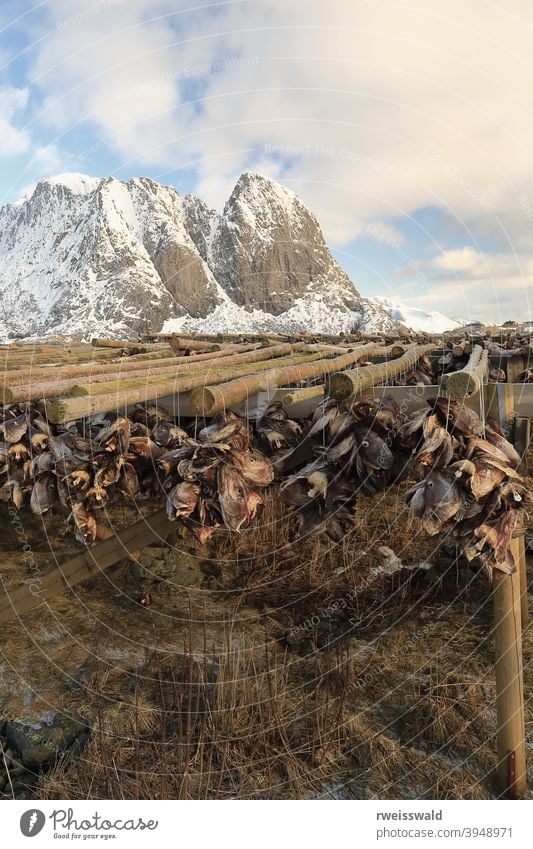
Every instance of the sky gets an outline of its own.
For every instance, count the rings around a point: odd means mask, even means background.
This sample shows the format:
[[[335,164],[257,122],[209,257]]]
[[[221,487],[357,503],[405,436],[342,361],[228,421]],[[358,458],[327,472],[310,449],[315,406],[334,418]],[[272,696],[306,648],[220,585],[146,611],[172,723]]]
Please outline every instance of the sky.
[[[316,215],[334,255],[364,295],[384,295],[414,307],[439,310],[453,317],[490,322],[531,319],[533,268],[533,9],[529,0],[497,2],[447,0],[241,0],[209,3],[187,0],[11,0],[0,5],[0,203],[12,201],[47,176],[68,171],[125,179],[143,175],[198,195],[220,209],[241,172],[253,169],[276,179],[298,193]]]

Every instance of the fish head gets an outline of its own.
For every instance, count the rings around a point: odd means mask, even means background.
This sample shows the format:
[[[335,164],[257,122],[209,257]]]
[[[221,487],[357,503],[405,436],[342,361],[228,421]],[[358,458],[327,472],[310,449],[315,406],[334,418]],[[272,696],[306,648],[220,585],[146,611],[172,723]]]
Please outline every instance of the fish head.
[[[187,432],[175,424],[164,420],[159,420],[152,429],[151,434],[152,440],[157,444],[171,450],[172,449],[181,446],[188,437]]]
[[[424,492],[427,511],[431,513],[436,511],[444,505],[457,501],[458,509],[461,501],[459,491],[455,482],[455,477],[433,469],[428,475],[425,480]]]
[[[131,463],[125,462],[122,467],[120,481],[120,485],[121,491],[132,497],[139,495],[140,489],[137,473],[134,467]]]
[[[234,418],[227,421],[217,421],[203,428],[198,435],[199,440],[203,442],[216,443],[225,443],[232,439],[235,435],[241,431],[243,427],[243,420]]]
[[[27,446],[20,442],[13,442],[10,447],[8,453],[9,462],[11,463],[20,464],[25,462],[29,457],[29,452]]]
[[[198,483],[191,481],[182,481],[173,488],[168,495],[168,501],[172,506],[174,513],[174,518],[179,517],[187,517],[191,515],[197,504],[200,493],[200,487]]]
[[[32,449],[34,453],[39,454],[47,450],[49,442],[49,434],[38,431],[34,431],[31,437],[31,443]]]
[[[450,432],[457,433],[467,436],[482,433],[483,427],[480,419],[476,412],[463,403],[442,396],[433,400],[435,410],[442,424],[445,425]]]
[[[366,430],[356,427],[355,431],[357,439],[358,452],[361,456],[365,465],[375,469],[391,469],[394,462],[394,457],[390,449],[382,438],[371,430]]]
[[[98,509],[104,507],[108,499],[108,493],[107,489],[101,486],[93,486],[88,489],[84,497],[84,504],[89,509]]]
[[[248,482],[260,486],[267,486],[274,480],[274,470],[269,460],[258,452],[245,452],[233,449],[229,452],[229,456],[244,478]]]
[[[250,517],[250,510],[248,505],[249,489],[240,472],[228,464],[220,464],[217,474],[217,478],[220,507],[225,524],[232,530],[239,531],[242,526]]]
[[[26,414],[22,414],[13,418],[6,418],[2,426],[6,441],[13,443],[18,443],[27,432],[29,424],[28,416]]]
[[[41,514],[45,512],[51,508],[55,502],[57,497],[57,493],[55,479],[54,475],[50,473],[45,473],[34,481],[30,502],[31,509],[34,513]]]

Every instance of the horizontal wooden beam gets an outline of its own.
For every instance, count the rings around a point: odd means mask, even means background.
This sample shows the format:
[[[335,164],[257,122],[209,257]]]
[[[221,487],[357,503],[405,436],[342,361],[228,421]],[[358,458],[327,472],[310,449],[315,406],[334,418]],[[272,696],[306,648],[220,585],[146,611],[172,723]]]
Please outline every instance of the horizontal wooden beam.
[[[461,369],[457,371],[445,373],[442,377],[440,383],[442,389],[446,391],[451,398],[462,400],[480,392],[482,386],[486,383],[488,371],[488,352],[479,345],[475,345],[470,356],[467,364]]]
[[[17,619],[50,599],[67,592],[74,586],[100,573],[132,552],[139,551],[155,541],[163,541],[168,533],[176,529],[176,524],[169,521],[165,508],[108,538],[86,549],[50,571],[41,577],[31,579],[12,591],[7,590],[4,585],[0,594],[0,625]]]
[[[380,364],[365,366],[361,368],[331,373],[326,381],[326,391],[334,397],[339,400],[352,396],[360,395],[368,391],[373,391],[374,387],[391,379],[398,377],[410,369],[426,354],[433,350],[435,346],[431,344],[415,345],[409,348],[399,357]]]

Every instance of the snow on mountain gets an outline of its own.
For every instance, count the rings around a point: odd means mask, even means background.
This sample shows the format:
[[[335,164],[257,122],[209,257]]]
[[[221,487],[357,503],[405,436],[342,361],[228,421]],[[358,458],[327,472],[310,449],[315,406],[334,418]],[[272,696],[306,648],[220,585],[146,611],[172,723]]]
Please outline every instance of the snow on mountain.
[[[0,209],[0,286],[3,308],[0,318],[0,337],[18,337],[77,333],[87,337],[104,329],[117,334],[128,333],[139,323],[139,316],[157,324],[174,311],[172,296],[164,287],[147,251],[135,235],[136,213],[126,185],[114,179],[98,181],[93,190],[76,180],[74,189],[57,179],[40,182],[31,197],[21,205],[8,205]]]
[[[379,332],[385,330],[394,330],[397,326],[395,321],[384,319],[382,309],[374,303],[372,299],[359,298],[355,311],[348,311],[332,306],[327,292],[314,292],[296,299],[291,307],[280,315],[273,315],[257,308],[245,309],[226,297],[205,319],[194,319],[189,316],[166,320],[163,326],[163,332],[168,333],[188,332],[205,333],[223,332],[250,333],[276,332],[295,333],[304,330],[314,332],[335,333],[352,331],[354,327],[364,328],[365,332]]]
[[[377,297],[373,299],[386,310],[392,318],[414,331],[432,333],[439,333],[458,328],[467,323],[466,321],[454,320],[437,311],[432,311],[428,312],[417,308],[413,308],[401,303],[394,301],[387,297]]]
[[[100,182],[100,178],[94,178],[80,173],[72,172],[67,172],[46,179],[45,181],[51,185],[56,186],[61,186],[67,188],[75,194],[87,194],[97,189]]]
[[[124,182],[71,173],[42,180],[31,193],[0,209],[0,291],[4,308],[0,317],[0,337],[11,339],[52,335],[73,335],[86,339],[93,335],[130,336],[140,331],[177,330],[294,331],[392,330],[397,323],[380,304],[362,297],[332,257],[316,219],[295,194],[255,172],[241,175],[221,215],[210,209],[198,197],[180,196],[176,190],[143,177]]]

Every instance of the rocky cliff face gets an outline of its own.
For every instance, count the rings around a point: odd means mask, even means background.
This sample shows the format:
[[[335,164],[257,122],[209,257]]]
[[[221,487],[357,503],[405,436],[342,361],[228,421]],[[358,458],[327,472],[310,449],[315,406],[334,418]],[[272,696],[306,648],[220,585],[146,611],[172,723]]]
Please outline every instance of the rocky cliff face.
[[[7,338],[55,334],[100,335],[125,335],[144,330],[197,330],[274,331],[362,329],[391,329],[396,323],[381,306],[362,299],[328,250],[315,217],[291,191],[255,173],[242,174],[221,215],[193,196],[181,197],[176,190],[142,177],[124,183],[112,178],[101,179],[68,173],[39,183],[31,196],[0,208],[0,290],[3,302],[0,336]]]
[[[241,176],[228,201],[214,233],[209,262],[220,284],[234,302],[247,308],[256,308],[278,316],[291,308],[297,298],[327,289],[334,305],[341,305],[352,311],[357,306],[358,294],[348,277],[334,260],[325,242],[316,219],[296,195],[273,181],[254,173],[246,173]]]
[[[182,199],[173,188],[161,186],[145,177],[129,181],[127,185],[135,213],[138,232],[145,248],[163,284],[176,303],[176,310],[179,315],[189,315],[195,318],[204,318],[219,302],[215,279],[188,231],[189,223],[183,213]]]

